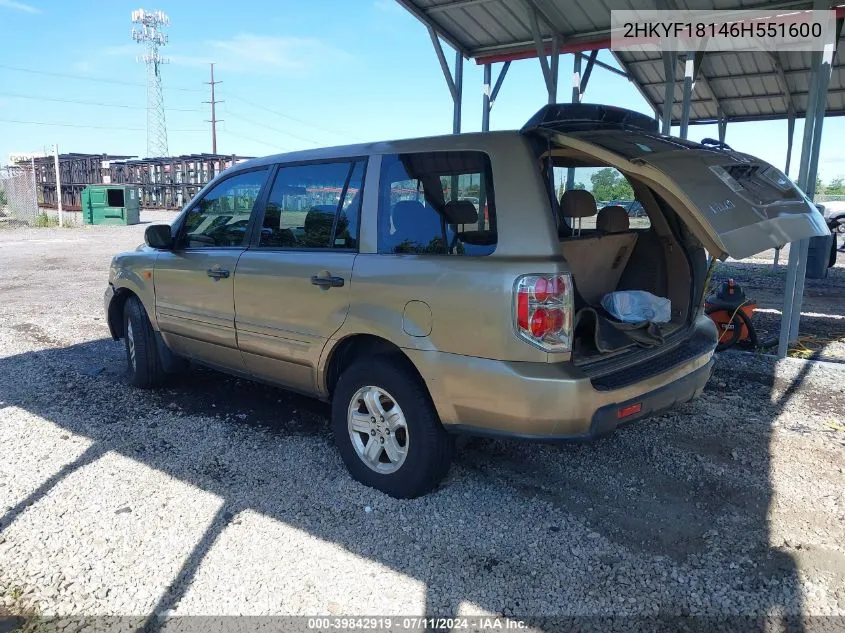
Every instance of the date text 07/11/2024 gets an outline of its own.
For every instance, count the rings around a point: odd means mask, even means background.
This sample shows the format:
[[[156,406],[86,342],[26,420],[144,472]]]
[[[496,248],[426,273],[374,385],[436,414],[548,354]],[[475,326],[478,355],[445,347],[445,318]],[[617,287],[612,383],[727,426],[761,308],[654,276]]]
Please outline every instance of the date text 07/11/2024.
[[[447,618],[427,617],[405,617],[401,618],[381,617],[321,617],[309,618],[307,623],[309,631],[362,630],[405,631],[448,630],[522,630],[527,628],[525,623],[519,620],[493,616],[475,616],[473,617],[451,617]]]

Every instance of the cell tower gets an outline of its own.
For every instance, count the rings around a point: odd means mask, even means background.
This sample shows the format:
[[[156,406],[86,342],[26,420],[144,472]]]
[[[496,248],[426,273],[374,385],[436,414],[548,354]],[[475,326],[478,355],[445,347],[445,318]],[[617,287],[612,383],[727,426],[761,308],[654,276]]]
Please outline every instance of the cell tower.
[[[160,66],[169,62],[168,58],[160,57],[159,48],[168,44],[168,35],[159,30],[170,25],[169,17],[161,10],[151,11],[140,9],[132,12],[132,22],[141,28],[132,28],[131,34],[134,41],[145,45],[145,54],[136,59],[146,64],[147,72],[147,158],[168,156],[168,144]]]

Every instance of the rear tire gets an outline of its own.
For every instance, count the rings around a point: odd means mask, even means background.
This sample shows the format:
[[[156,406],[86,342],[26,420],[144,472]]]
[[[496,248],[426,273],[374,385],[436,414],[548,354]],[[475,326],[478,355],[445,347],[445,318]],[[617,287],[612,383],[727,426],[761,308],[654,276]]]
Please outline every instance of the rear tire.
[[[150,388],[158,386],[164,381],[165,375],[157,348],[154,331],[142,303],[138,298],[133,296],[128,299],[124,306],[124,338],[127,360],[129,383],[136,387],[143,388]]]
[[[454,452],[454,438],[443,428],[425,385],[403,359],[385,356],[379,356],[356,362],[341,374],[334,391],[332,405],[332,428],[338,449],[347,468],[354,479],[396,498],[414,498],[433,490],[448,472]]]

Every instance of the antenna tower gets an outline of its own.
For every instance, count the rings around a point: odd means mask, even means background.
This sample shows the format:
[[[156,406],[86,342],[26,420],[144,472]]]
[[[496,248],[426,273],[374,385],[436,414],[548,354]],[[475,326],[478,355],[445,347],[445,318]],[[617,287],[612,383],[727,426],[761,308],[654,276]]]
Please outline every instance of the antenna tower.
[[[170,25],[169,17],[161,10],[151,11],[139,9],[132,12],[132,22],[139,27],[132,27],[131,34],[133,40],[145,46],[145,55],[137,57],[137,61],[142,61],[146,64],[147,74],[147,158],[162,157],[169,155],[161,75],[161,66],[169,61],[159,54],[159,48],[168,44],[168,36],[160,30]]]

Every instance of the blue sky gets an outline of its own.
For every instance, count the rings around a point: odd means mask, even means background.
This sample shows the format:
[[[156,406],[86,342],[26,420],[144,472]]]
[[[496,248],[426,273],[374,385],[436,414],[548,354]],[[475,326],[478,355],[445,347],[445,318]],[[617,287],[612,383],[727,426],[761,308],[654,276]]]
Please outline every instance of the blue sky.
[[[164,9],[171,17],[170,44],[162,50],[172,62],[163,69],[170,153],[211,152],[208,100],[208,62],[216,62],[219,105],[218,152],[256,155],[349,142],[439,134],[451,132],[451,100],[424,26],[391,0],[344,0],[252,2],[171,0],[156,6],[118,0],[0,0],[0,164],[12,153],[39,151],[57,142],[61,151],[143,155],[146,147],[145,70],[134,58],[144,51],[130,39],[132,9]],[[491,129],[517,128],[545,102],[545,89],[537,59],[514,62],[491,114]],[[782,168],[785,161],[786,121],[729,124],[726,141],[736,149],[755,154]],[[652,114],[631,83],[604,70],[595,69],[583,101],[610,103]],[[845,145],[833,141],[845,137],[845,119],[829,119],[825,124],[819,173],[825,181],[845,173]],[[464,62],[463,131],[480,129],[482,69],[473,62]],[[568,101],[572,57],[561,56],[559,101]],[[690,126],[691,140],[717,136],[715,126]],[[798,122],[791,174],[796,176],[802,124]],[[108,103],[108,107],[53,101],[47,99]],[[8,67],[17,67],[75,77],[19,72]],[[613,63],[605,51],[599,58]],[[88,79],[113,79],[123,84]]]

